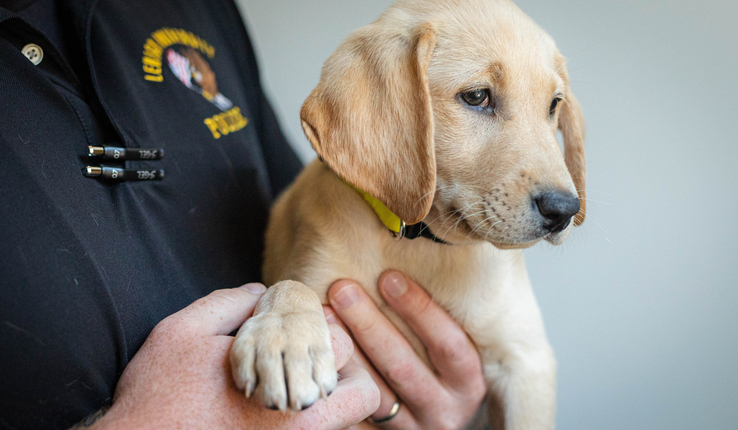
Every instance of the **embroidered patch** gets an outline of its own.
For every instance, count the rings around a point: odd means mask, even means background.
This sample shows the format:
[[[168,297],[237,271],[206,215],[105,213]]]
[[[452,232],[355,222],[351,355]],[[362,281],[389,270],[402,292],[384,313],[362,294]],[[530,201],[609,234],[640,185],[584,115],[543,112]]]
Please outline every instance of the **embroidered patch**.
[[[204,119],[203,123],[216,139],[244,128],[248,123],[248,119],[242,116],[240,108],[234,106],[231,100],[222,94],[218,88],[216,75],[207,60],[215,57],[215,48],[203,39],[186,30],[170,28],[163,28],[153,32],[144,44],[143,51],[142,66],[145,81],[156,82],[164,82],[163,65],[165,63],[174,76],[188,89],[198,93],[215,106],[223,113]]]

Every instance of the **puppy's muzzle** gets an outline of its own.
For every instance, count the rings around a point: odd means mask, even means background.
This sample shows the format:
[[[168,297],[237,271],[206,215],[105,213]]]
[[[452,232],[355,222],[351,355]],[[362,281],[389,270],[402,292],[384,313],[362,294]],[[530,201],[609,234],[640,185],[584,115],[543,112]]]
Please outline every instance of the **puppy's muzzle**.
[[[557,233],[563,231],[570,223],[573,216],[577,214],[580,209],[580,203],[578,197],[572,193],[555,190],[543,192],[534,199],[539,212],[543,218],[543,228],[551,233]]]

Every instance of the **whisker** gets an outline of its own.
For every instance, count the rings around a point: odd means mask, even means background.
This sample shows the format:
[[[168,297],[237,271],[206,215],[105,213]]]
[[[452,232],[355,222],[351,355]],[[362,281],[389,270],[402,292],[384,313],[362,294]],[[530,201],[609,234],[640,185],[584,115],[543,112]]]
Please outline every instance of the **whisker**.
[[[458,226],[458,225],[462,220],[467,219],[468,219],[473,216],[485,212],[484,208],[483,210],[475,212],[471,214],[462,214],[457,221],[454,226],[454,229],[455,231]]]
[[[605,234],[605,239],[609,242],[607,243],[612,243],[609,238],[608,236],[609,234],[601,225],[594,220],[592,220]]]
[[[588,198],[583,198],[585,199],[581,199],[588,202],[592,202],[607,205],[613,205],[612,203],[604,202],[605,201],[600,201]]]
[[[472,230],[470,234],[473,234],[488,221],[497,216],[496,214],[491,216],[490,216],[478,223],[476,227],[473,229]],[[490,229],[501,222],[503,221],[501,220],[491,226],[490,225]]]
[[[567,58],[565,62],[557,69],[555,73],[557,73],[571,61],[582,53],[600,43],[601,42],[594,42],[594,43],[584,48],[578,52],[570,58]]]

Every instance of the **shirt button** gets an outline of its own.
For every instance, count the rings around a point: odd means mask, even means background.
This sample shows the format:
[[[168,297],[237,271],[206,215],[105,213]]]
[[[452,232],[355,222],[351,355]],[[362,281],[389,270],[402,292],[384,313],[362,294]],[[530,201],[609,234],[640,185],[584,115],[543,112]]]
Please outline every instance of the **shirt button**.
[[[33,43],[29,43],[22,48],[22,54],[28,58],[34,65],[40,64],[43,58],[43,51],[41,47]]]

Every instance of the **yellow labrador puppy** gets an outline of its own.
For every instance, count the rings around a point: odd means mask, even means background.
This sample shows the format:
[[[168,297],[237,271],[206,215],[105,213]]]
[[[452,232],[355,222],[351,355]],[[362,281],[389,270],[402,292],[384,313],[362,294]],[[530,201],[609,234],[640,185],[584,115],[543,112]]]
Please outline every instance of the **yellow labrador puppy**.
[[[554,426],[556,364],[527,275],[521,250],[543,239],[555,245],[563,242],[573,226],[584,220],[585,186],[584,125],[579,105],[571,91],[564,60],[550,37],[509,0],[401,0],[369,25],[352,33],[325,63],[320,82],[303,105],[301,115],[304,131],[319,156],[275,204],[267,233],[263,279],[272,286],[261,300],[253,316],[240,330],[231,350],[232,372],[238,386],[270,408],[299,410],[328,395],[337,382],[328,329],[321,307],[330,284],[341,277],[357,280],[427,362],[426,354],[416,335],[384,304],[375,286],[382,271],[397,268],[417,280],[463,327],[479,349],[490,396],[502,406],[505,429],[550,429]],[[562,132],[565,144],[564,157],[556,139],[557,129]]]

